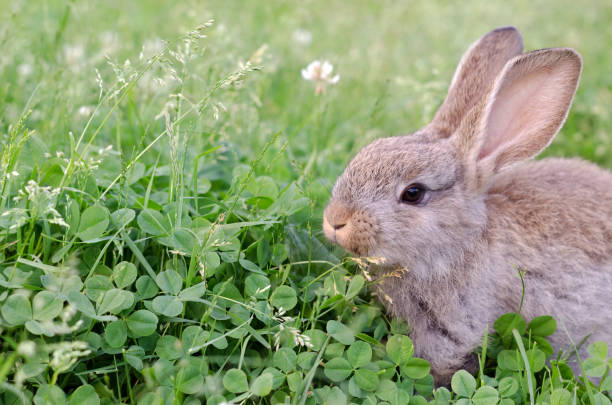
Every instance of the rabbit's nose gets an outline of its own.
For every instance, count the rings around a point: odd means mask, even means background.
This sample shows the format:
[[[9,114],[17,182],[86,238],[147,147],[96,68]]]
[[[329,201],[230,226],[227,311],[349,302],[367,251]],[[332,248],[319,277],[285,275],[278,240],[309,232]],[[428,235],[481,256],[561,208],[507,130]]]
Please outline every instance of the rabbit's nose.
[[[342,222],[344,223],[331,223],[331,227],[332,226],[334,230],[338,230],[342,228],[346,225],[346,222]]]
[[[325,211],[324,216],[328,223],[334,230],[338,230],[343,228],[348,223],[350,218],[352,214],[352,210],[345,205],[339,202],[333,200],[327,207]]]

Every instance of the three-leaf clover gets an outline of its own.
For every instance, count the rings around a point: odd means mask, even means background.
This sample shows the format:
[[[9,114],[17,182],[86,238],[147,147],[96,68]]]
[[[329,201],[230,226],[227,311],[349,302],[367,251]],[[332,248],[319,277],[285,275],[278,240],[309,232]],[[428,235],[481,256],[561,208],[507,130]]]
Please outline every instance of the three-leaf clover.
[[[401,335],[393,335],[388,340],[386,346],[387,355],[396,365],[400,367],[400,372],[407,377],[414,379],[418,379],[426,377],[429,373],[430,367],[429,363],[424,359],[413,357],[414,351],[414,347],[411,340],[407,336]]]
[[[345,380],[354,373],[352,378],[359,388],[368,391],[375,391],[379,385],[379,378],[376,371],[367,366],[371,365],[372,351],[371,347],[368,343],[361,341],[356,341],[350,345],[345,354],[346,357],[337,357],[332,359],[325,365],[324,372],[327,377],[332,381],[337,382]]]

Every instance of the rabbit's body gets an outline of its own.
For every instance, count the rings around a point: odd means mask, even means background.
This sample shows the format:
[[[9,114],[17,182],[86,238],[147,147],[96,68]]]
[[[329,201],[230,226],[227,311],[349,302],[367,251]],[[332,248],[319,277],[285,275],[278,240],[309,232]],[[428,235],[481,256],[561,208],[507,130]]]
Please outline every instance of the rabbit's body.
[[[577,344],[590,333],[592,340],[605,340],[612,346],[612,314],[603,306],[610,301],[612,276],[612,174],[592,164],[576,159],[550,159],[520,165],[495,176],[484,203],[489,217],[482,228],[470,228],[473,244],[443,278],[424,279],[407,269],[399,272],[391,268],[379,268],[377,274],[382,275],[380,289],[381,300],[392,314],[407,320],[413,328],[412,334],[417,354],[430,360],[438,383],[446,383],[454,371],[463,368],[474,370],[477,360],[470,352],[482,342],[484,332],[502,314],[519,310],[522,287],[517,271],[524,270],[525,292],[522,315],[529,319],[539,315],[551,314],[559,321],[559,327],[551,340],[555,348],[567,350],[571,345],[568,336]],[[568,207],[584,207],[578,212],[568,211]],[[538,179],[538,187],[534,187],[534,178]]]
[[[546,148],[563,124],[576,89],[581,67],[580,55],[569,49],[548,49],[522,54],[522,41],[519,32],[510,27],[493,31],[471,46],[460,62],[447,97],[430,124],[413,135],[379,139],[366,146],[354,157],[336,183],[324,217],[325,236],[357,255],[384,258],[384,264],[376,268],[378,295],[391,313],[410,322],[416,353],[430,361],[437,384],[445,384],[459,367],[475,368],[473,352],[498,316],[518,309],[523,291],[517,270],[525,271],[525,297],[522,313],[528,320],[539,315],[553,315],[559,319],[559,328],[552,338],[556,349],[569,349],[571,339],[577,344],[586,336],[612,343],[612,173],[587,162],[568,159],[547,159],[537,162],[524,162]]]

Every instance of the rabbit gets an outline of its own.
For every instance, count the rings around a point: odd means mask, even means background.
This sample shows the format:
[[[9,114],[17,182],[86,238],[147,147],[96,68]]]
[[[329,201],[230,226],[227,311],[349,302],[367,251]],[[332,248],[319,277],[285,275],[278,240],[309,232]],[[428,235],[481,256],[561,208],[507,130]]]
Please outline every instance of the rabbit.
[[[463,56],[452,79],[447,96],[431,122],[414,134],[377,139],[358,152],[337,180],[323,214],[324,236],[354,255],[380,258],[384,263],[372,266],[378,297],[391,315],[409,321],[416,355],[429,361],[436,385],[448,385],[453,374],[463,368],[473,372],[478,368],[474,351],[500,314],[518,311],[523,290],[517,269],[524,271],[525,295],[521,314],[528,320],[540,315],[553,315],[560,325],[550,339],[556,349],[569,350],[586,336],[612,344],[612,173],[584,160],[552,158],[529,161],[550,144],[566,119],[583,68],[580,54],[569,48],[544,49],[523,53],[522,37],[515,27],[504,27],[492,31],[473,44]]]

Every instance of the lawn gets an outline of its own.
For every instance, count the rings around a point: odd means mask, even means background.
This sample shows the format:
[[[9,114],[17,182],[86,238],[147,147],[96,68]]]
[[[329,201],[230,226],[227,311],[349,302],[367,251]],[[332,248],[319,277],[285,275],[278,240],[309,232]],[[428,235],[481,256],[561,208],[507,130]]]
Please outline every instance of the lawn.
[[[459,371],[450,387],[434,388],[427,361],[414,357],[407,323],[387,317],[372,291],[365,260],[352,259],[323,239],[320,219],[335,179],[356,151],[376,138],[413,132],[428,122],[443,99],[458,60],[470,43],[497,26],[514,25],[524,34],[525,48],[572,47],[583,55],[584,68],[579,89],[565,127],[543,156],[579,156],[612,169],[612,2],[601,0],[580,4],[567,0],[499,2],[397,1],[115,1],[49,1],[2,1],[0,18],[0,404],[162,403],[369,404],[475,403],[610,404],[612,362],[604,345],[593,345],[583,369],[596,383],[574,376],[562,358],[544,362],[554,352],[545,339],[555,328],[555,320],[545,316],[529,323],[511,313],[499,319],[480,353],[481,367],[477,376]],[[300,73],[314,60],[329,61],[338,80],[320,89]]]

